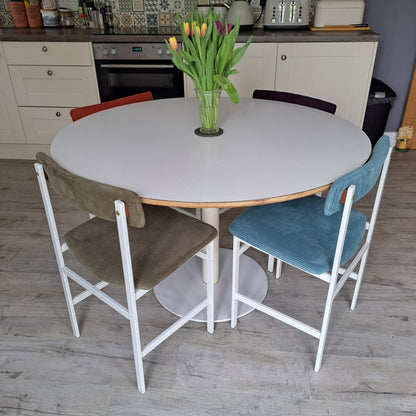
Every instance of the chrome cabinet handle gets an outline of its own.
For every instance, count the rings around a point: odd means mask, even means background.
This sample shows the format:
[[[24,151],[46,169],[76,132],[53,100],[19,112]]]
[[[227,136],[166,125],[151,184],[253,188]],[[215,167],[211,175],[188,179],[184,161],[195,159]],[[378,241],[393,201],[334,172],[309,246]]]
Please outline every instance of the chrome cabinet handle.
[[[56,113],[56,117],[61,117],[61,114],[58,110]]]
[[[281,58],[282,61],[284,61],[288,58],[287,57],[286,55],[282,55]]]
[[[47,52],[48,48],[45,46],[43,46],[42,49],[43,52]]]
[[[50,77],[53,73],[53,71],[52,70],[48,70],[47,73]]]

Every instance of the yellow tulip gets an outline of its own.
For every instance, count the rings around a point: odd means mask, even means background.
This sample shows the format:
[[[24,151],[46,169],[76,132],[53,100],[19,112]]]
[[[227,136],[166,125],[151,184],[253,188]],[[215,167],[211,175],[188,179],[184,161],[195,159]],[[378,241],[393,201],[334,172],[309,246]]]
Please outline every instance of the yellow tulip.
[[[207,29],[207,23],[204,22],[201,26],[201,31],[202,37],[205,37]]]
[[[195,27],[197,26],[197,22],[195,21],[194,21],[191,26],[192,35],[195,35]]]
[[[196,32],[199,39],[201,36],[201,30],[199,26],[196,26]]]
[[[190,27],[189,22],[185,22],[184,25],[184,31],[187,37],[188,36],[190,35]]]
[[[176,51],[178,46],[177,41],[175,37],[170,37],[169,40],[169,44],[172,49]]]

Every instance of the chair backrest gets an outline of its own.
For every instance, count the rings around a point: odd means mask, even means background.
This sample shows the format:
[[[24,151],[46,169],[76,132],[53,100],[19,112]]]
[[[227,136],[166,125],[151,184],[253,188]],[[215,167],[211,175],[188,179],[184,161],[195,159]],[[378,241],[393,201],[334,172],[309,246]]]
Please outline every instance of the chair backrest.
[[[377,181],[390,150],[390,141],[388,136],[382,136],[375,145],[370,158],[363,166],[343,176],[335,181],[332,185],[327,196],[324,211],[326,215],[330,215],[343,209],[342,196],[344,191],[351,185],[355,185],[354,202],[356,202],[363,197],[373,188]]]
[[[63,168],[45,153],[39,152],[36,156],[36,158],[43,168],[46,177],[52,189],[59,195],[71,201],[78,207],[101,218],[115,222],[116,221],[114,204],[114,200],[120,200],[124,202],[128,208],[128,225],[142,228],[145,224],[145,218],[143,208],[139,196],[134,192],[124,189],[96,182],[73,174]]]
[[[101,103],[72,109],[70,113],[73,122],[88,115],[111,108],[124,105],[133,103],[153,100],[152,93],[150,91],[141,93]]]
[[[303,95],[293,93],[277,91],[267,90],[255,90],[253,93],[253,98],[271,100],[284,102],[301,105],[320,110],[333,114],[335,114],[337,106],[334,104],[326,101],[311,97]]]

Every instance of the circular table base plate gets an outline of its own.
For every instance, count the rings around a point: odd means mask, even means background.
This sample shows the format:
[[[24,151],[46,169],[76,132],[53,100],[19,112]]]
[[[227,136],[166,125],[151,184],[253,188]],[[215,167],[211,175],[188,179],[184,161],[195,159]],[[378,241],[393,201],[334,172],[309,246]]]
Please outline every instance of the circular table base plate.
[[[154,288],[154,293],[157,299],[163,307],[178,316],[183,316],[206,297],[206,285],[202,280],[202,260],[195,256]],[[214,285],[215,322],[221,322],[230,321],[231,309],[232,258],[232,250],[220,248],[219,257],[219,281]],[[239,292],[262,303],[267,293],[268,285],[267,276],[259,264],[248,256],[242,255],[240,259],[240,271]],[[253,310],[251,306],[238,302],[238,317],[244,316]],[[191,320],[206,323],[206,308]]]

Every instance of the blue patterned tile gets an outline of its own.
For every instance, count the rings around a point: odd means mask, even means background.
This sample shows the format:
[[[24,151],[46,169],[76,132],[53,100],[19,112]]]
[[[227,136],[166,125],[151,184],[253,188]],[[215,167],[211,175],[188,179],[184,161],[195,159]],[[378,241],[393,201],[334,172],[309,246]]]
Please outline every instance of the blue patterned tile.
[[[120,13],[121,12],[130,12],[132,11],[133,3],[131,0],[118,0],[118,5]]]
[[[158,8],[158,0],[146,0],[144,3],[144,5],[146,13],[156,13],[159,11]]]
[[[159,11],[165,12],[169,10],[170,10],[170,4],[169,0],[159,0],[159,5],[158,3],[159,9]]]
[[[146,17],[145,13],[136,13],[134,16],[134,24],[138,31],[141,32],[145,31],[146,29]]]
[[[146,15],[147,25],[148,29],[150,27],[158,27],[158,14],[156,13],[148,13]]]

